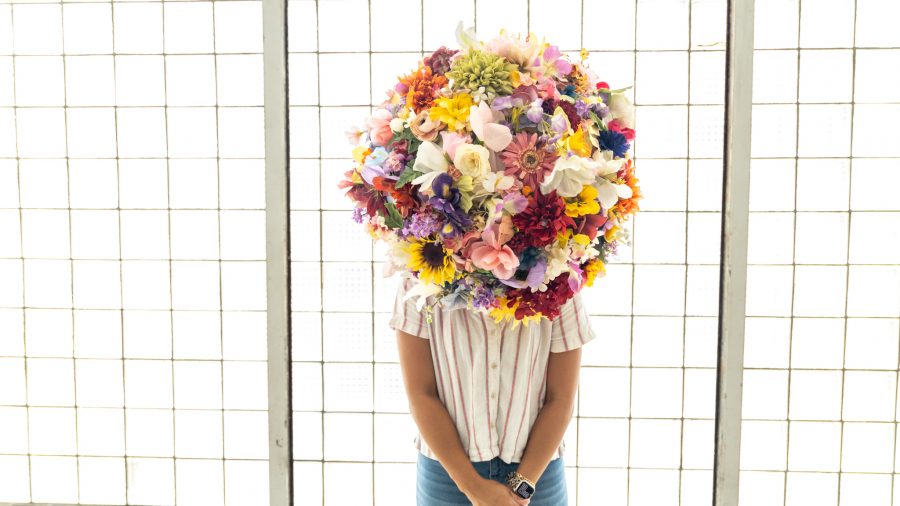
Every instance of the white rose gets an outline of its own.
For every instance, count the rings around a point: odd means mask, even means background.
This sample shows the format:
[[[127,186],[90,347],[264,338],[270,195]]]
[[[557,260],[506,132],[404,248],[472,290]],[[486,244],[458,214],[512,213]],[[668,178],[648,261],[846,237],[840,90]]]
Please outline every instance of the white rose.
[[[400,118],[394,118],[390,121],[389,125],[392,131],[399,133],[404,130],[404,120]]]
[[[479,145],[466,143],[459,145],[456,149],[454,159],[454,165],[462,174],[470,176],[474,179],[481,179],[487,176],[491,172],[491,168],[489,158],[490,155],[488,149]]]

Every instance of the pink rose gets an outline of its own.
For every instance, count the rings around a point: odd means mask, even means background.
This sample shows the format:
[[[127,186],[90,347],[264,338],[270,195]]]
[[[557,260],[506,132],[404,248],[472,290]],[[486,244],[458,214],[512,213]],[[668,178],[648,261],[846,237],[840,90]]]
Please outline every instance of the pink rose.
[[[384,109],[378,109],[371,117],[366,120],[366,125],[369,130],[370,137],[375,145],[382,146],[387,146],[393,137],[393,133],[390,127],[390,123],[393,118],[390,112]]]
[[[471,142],[471,138],[468,134],[464,135],[461,135],[457,133],[446,131],[441,131],[440,134],[442,138],[442,146],[444,151],[448,154],[451,159],[455,159],[455,154],[457,147],[463,144]]]

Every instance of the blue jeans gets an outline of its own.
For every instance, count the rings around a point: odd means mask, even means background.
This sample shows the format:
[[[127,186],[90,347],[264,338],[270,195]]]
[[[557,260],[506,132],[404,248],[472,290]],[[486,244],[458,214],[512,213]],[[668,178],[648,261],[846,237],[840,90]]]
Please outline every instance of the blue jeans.
[[[470,506],[471,502],[467,498],[460,490],[441,464],[436,460],[418,453],[416,486],[417,506]],[[529,506],[568,506],[566,481],[563,458],[552,459],[535,485],[536,490],[530,501]],[[488,461],[472,462],[475,469],[482,477],[494,480],[505,484],[507,474],[518,468],[519,462],[507,463],[498,457]]]

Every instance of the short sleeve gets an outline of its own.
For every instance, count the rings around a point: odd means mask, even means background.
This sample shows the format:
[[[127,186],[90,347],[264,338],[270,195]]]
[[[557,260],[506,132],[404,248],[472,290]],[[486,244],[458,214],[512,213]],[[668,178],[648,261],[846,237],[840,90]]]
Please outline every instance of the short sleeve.
[[[430,324],[426,322],[426,316],[424,311],[419,311],[416,307],[416,298],[410,298],[404,300],[405,295],[415,282],[410,278],[404,277],[399,284],[394,303],[392,315],[388,325],[395,330],[400,330],[409,334],[423,338],[430,339]]]
[[[560,315],[552,321],[551,330],[551,339],[550,352],[561,352],[579,348],[596,337],[591,325],[589,317],[579,292],[563,305],[560,309]]]

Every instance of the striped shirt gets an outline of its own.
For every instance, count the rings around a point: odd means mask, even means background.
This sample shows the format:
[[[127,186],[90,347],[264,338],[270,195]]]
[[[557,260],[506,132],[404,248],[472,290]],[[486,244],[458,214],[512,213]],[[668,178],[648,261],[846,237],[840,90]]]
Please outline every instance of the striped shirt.
[[[498,456],[507,463],[520,462],[533,424],[545,399],[549,353],[576,349],[595,337],[581,297],[578,293],[563,305],[558,318],[513,327],[511,322],[496,323],[489,315],[467,309],[441,310],[439,306],[435,308],[431,324],[416,308],[414,297],[404,301],[403,297],[414,281],[405,276],[399,286],[390,323],[391,328],[430,340],[430,346],[439,397],[455,423],[461,442],[471,461],[486,461]],[[437,459],[419,433],[413,439],[414,447],[426,456]],[[561,457],[566,449],[563,440],[553,458]]]

